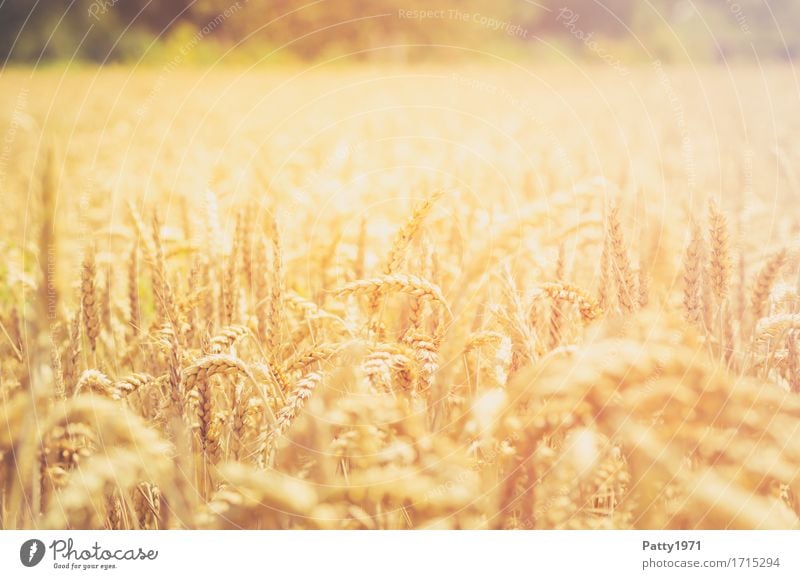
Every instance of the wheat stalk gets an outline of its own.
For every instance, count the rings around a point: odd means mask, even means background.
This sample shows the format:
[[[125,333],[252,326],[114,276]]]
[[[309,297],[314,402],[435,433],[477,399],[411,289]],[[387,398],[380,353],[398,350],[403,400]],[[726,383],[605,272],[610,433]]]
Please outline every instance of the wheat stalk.
[[[691,229],[691,238],[684,255],[683,262],[683,309],[686,320],[690,323],[696,325],[700,325],[702,314],[702,303],[701,290],[703,263],[702,235],[698,225],[693,223]]]
[[[607,211],[607,232],[615,277],[618,289],[618,296],[620,305],[625,312],[633,312],[638,307],[636,295],[634,272],[628,255],[619,215],[619,207],[615,205],[610,205]]]
[[[765,315],[767,303],[771,291],[777,279],[779,274],[787,259],[787,251],[784,249],[769,257],[765,262],[756,277],[751,297],[751,310],[755,319],[760,319]]]
[[[336,293],[340,295],[366,295],[395,293],[399,292],[408,294],[414,297],[430,299],[437,302],[446,307],[446,300],[440,288],[434,284],[415,275],[397,273],[351,282],[341,287]]]
[[[726,217],[719,210],[716,204],[712,200],[709,204],[709,235],[710,243],[709,272],[712,292],[718,303],[726,298],[730,284],[731,262],[729,242],[729,236]]]
[[[84,331],[88,341],[91,352],[95,354],[100,328],[100,323],[96,292],[96,274],[95,255],[93,250],[90,249],[86,251],[81,271],[81,295],[82,317],[84,325]]]
[[[586,292],[580,288],[574,285],[566,283],[550,283],[541,285],[539,288],[543,294],[547,296],[555,302],[565,302],[576,305],[580,313],[582,320],[587,323],[595,320],[603,313],[596,301]]]

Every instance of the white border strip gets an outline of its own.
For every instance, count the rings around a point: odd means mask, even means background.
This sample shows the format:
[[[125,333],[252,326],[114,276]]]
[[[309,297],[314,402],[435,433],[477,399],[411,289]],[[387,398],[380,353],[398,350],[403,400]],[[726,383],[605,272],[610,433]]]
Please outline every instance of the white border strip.
[[[0,577],[102,577],[115,578],[177,577],[187,572],[199,577],[231,577],[231,571],[246,577],[378,579],[456,578],[477,577],[488,579],[527,577],[699,577],[800,577],[800,533],[791,531],[704,531],[700,532],[630,531],[472,531],[452,532],[424,531],[386,532],[308,531],[29,531],[0,531]],[[22,543],[35,539],[47,546],[40,563],[28,568],[21,563]],[[157,551],[155,559],[135,560],[116,560]],[[70,538],[73,546],[70,555],[65,552]],[[82,565],[98,565],[85,570]],[[101,565],[115,565],[104,570]],[[707,561],[717,563],[709,568]]]

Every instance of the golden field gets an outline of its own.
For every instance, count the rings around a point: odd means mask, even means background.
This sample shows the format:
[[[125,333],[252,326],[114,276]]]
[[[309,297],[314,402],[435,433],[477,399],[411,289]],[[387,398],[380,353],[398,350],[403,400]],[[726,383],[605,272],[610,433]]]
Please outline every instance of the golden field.
[[[789,68],[558,68],[539,70],[508,66],[357,67],[193,72],[181,69],[7,69],[0,74],[0,242],[3,252],[0,312],[0,528],[538,529],[797,528],[800,511],[800,276],[797,81]]]

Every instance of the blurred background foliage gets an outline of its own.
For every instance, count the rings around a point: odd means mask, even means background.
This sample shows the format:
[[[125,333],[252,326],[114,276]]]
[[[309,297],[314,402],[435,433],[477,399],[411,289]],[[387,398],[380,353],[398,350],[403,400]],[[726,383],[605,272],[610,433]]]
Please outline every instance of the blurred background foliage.
[[[36,63],[71,60],[96,62],[207,63],[223,59],[245,63],[290,60],[309,61],[346,55],[347,59],[409,62],[413,61],[468,59],[478,51],[514,58],[550,59],[583,57],[594,59],[611,54],[622,62],[646,62],[659,57],[662,61],[789,60],[800,52],[800,2],[793,0],[457,0],[158,0],[0,0],[0,57],[6,62]],[[412,11],[441,11],[423,19]]]

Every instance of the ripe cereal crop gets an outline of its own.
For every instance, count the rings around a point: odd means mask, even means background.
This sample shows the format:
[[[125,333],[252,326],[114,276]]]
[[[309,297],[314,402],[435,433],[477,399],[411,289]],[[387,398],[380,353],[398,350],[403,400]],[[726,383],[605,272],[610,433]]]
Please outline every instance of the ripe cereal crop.
[[[2,162],[0,333],[0,529],[797,529],[800,515],[800,218],[797,208],[798,123],[796,103],[782,87],[793,82],[782,68],[703,71],[634,69],[623,84],[613,70],[593,71],[594,88],[556,67],[537,76],[489,67],[443,70],[432,65],[422,81],[407,69],[281,72],[218,70],[202,74],[179,70],[162,78],[123,69],[6,71],[0,77],[0,133],[12,136]],[[16,85],[27,89],[24,107],[15,106]],[[681,95],[681,123],[667,93]]]

